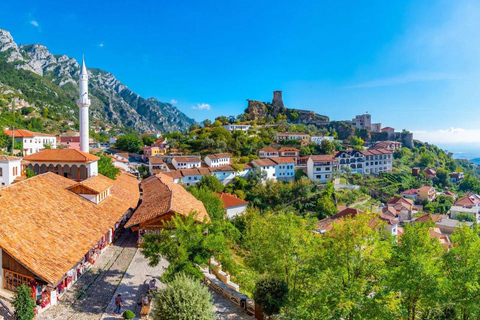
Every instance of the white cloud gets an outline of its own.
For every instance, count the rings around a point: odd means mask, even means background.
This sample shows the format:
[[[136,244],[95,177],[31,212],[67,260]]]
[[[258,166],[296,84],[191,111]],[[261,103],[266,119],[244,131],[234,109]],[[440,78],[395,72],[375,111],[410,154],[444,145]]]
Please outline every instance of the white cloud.
[[[191,107],[192,109],[205,110],[210,110],[211,108],[211,106],[210,105],[205,103],[200,103],[202,104],[197,104],[197,106],[193,106]]]
[[[378,87],[389,86],[400,85],[413,82],[436,81],[443,80],[447,80],[460,79],[460,77],[454,75],[441,73],[423,73],[412,73],[400,75],[394,77],[374,80],[361,83],[349,86],[346,88],[359,88]]]
[[[30,23],[32,25],[36,27],[39,27],[39,23],[35,20],[31,20]]]
[[[173,99],[169,102],[172,104],[176,104],[179,102],[177,100]]]
[[[100,42],[99,47],[104,47],[104,45],[105,44],[101,43]]]
[[[452,127],[450,128],[441,130],[425,131],[427,130],[417,131],[412,131],[415,139],[422,141],[433,143],[480,143],[480,129],[470,129],[456,128]]]

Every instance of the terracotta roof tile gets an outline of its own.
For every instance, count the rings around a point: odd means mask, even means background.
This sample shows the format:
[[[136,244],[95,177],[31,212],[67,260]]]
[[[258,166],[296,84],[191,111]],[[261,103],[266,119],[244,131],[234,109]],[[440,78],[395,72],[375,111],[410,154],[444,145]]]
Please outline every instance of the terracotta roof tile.
[[[198,200],[180,185],[173,182],[172,178],[164,174],[158,174],[142,181],[143,197],[142,202],[125,227],[131,227],[161,216],[170,212],[174,212],[181,215],[188,216],[191,212],[196,212],[195,219],[201,222],[205,221],[210,221],[208,214],[202,202]]]
[[[201,162],[201,159],[197,157],[176,157],[172,158],[174,159],[178,162]]]
[[[313,155],[309,157],[315,162],[318,161],[320,162],[329,161],[335,161],[335,156],[333,155]]]
[[[260,151],[265,152],[277,152],[278,154],[278,150],[272,147],[264,147],[260,149]]]
[[[95,161],[101,159],[94,155],[87,153],[74,149],[47,149],[36,153],[32,154],[25,157],[22,159],[32,162],[73,162],[78,163]]]
[[[211,159],[228,158],[229,158],[232,156],[228,153],[218,153],[216,154],[210,154],[205,157],[207,157]]]
[[[280,148],[279,152],[290,151],[292,151],[299,152],[300,150],[296,148],[290,147],[282,147],[284,148]]]
[[[21,158],[12,156],[4,155],[0,155],[0,161],[14,161],[21,160]]]
[[[252,161],[252,163],[256,164],[262,167],[270,166],[274,166],[277,164],[274,162],[269,158],[265,159],[257,159]]]
[[[163,164],[164,162],[162,158],[158,157],[150,157],[149,160],[150,163],[153,164]]]
[[[248,202],[241,199],[240,199],[234,195],[231,194],[218,192],[217,194],[221,199],[223,203],[223,207],[225,208],[229,208],[239,206],[248,205]]]
[[[27,130],[20,129],[19,129],[12,130],[4,130],[4,133],[11,137],[12,137],[12,131],[15,137],[17,137],[32,138],[36,136],[55,137],[55,135],[51,134],[49,134],[34,132]]]
[[[291,163],[295,164],[296,162],[295,158],[291,157],[280,157],[276,158],[268,158],[277,164],[280,164]]]
[[[66,273],[80,261],[83,257],[131,207],[135,207],[139,197],[138,184],[134,177],[127,175],[119,176],[114,182],[111,195],[98,205],[68,190],[75,182],[56,174],[48,172],[0,189],[0,247],[40,278],[52,284],[56,284]]]
[[[106,177],[102,175],[98,175],[89,178],[80,182],[70,188],[73,188],[80,185],[85,187],[97,193],[101,193],[105,191],[113,185],[113,180]]]

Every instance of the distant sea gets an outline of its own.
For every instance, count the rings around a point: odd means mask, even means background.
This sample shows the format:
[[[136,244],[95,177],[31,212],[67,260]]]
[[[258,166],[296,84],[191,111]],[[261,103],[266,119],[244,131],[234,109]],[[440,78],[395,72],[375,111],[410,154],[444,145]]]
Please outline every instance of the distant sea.
[[[449,143],[445,144],[439,143],[432,143],[442,149],[447,151],[453,153],[453,158],[457,159],[461,159],[476,160],[472,162],[475,162],[476,164],[480,164],[480,143]]]

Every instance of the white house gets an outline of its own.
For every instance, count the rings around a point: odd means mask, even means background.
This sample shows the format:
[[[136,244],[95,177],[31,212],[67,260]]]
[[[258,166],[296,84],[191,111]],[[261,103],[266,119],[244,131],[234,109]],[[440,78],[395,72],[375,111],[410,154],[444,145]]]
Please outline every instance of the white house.
[[[330,136],[312,136],[310,139],[311,143],[318,144],[322,144],[320,143],[324,140],[328,140],[326,141],[332,142],[334,141],[334,137]]]
[[[381,172],[391,172],[393,168],[393,153],[391,150],[383,149],[370,149],[365,151],[351,150],[341,151],[337,153],[336,157],[338,160],[340,169],[345,172],[345,167],[349,167],[352,173],[367,174],[377,174]]]
[[[251,126],[250,125],[234,124],[229,124],[227,125],[223,125],[223,128],[232,132],[235,131],[240,130],[245,132],[248,131]]]
[[[307,175],[309,179],[315,182],[325,183],[328,181],[332,180],[333,176],[333,172],[337,165],[337,161],[334,155],[313,155],[308,158],[307,165]]]
[[[300,150],[296,148],[290,147],[282,147],[284,148],[280,148],[279,153],[280,157],[296,157],[300,156]]]
[[[215,167],[227,165],[231,165],[230,164],[231,155],[228,153],[220,153],[216,154],[211,154],[206,156],[205,159],[205,163],[210,167]]]
[[[201,159],[197,157],[175,157],[172,159],[172,163],[176,170],[177,169],[183,169],[200,168],[201,166]]]
[[[303,141],[309,141],[310,137],[311,136],[307,134],[302,132],[289,132],[285,133],[278,133],[277,136],[277,140],[280,141],[292,140]]]
[[[130,165],[129,158],[129,153],[117,153],[113,154],[113,165],[125,171],[129,172],[130,170],[129,163]]]
[[[279,151],[276,149],[272,147],[262,147],[264,148],[260,149],[258,154],[260,158],[264,158],[277,157],[279,156]]]
[[[21,176],[21,159],[16,157],[4,155],[0,155],[0,187],[5,186],[12,184],[17,177]]]
[[[230,194],[226,193],[220,193],[220,192],[216,194],[219,196],[223,203],[223,207],[228,218],[232,219],[234,217],[242,214],[247,211],[248,202],[244,201],[245,200],[240,199],[235,195]]]
[[[274,162],[276,164],[275,169],[275,175],[279,181],[290,181],[294,180],[295,176],[295,158],[289,157],[278,157],[276,158],[271,158],[270,160]]]
[[[265,180],[277,180],[276,173],[276,169],[277,163],[276,163],[271,159],[257,159],[251,162],[254,167],[259,169],[266,174],[266,176]]]
[[[24,156],[36,153],[46,148],[56,149],[56,139],[55,135],[40,133],[32,132],[28,130],[14,129],[16,130],[5,130],[4,132],[11,138],[13,137],[16,143],[22,143],[22,153]]]

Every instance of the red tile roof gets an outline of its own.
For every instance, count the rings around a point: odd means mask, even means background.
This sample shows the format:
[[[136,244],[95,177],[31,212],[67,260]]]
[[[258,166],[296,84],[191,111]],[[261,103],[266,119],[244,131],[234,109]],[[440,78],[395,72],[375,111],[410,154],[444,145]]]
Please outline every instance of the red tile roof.
[[[282,147],[284,148],[280,148],[279,152],[290,151],[292,151],[299,152],[300,150],[296,148],[290,147]]]
[[[228,153],[218,153],[216,154],[210,154],[205,157],[207,157],[211,159],[228,158],[229,158],[232,156]]]
[[[138,182],[134,176],[127,174],[123,174],[113,181],[114,185],[111,190],[111,195],[98,205],[66,189],[77,183],[54,173],[49,172],[19,182],[0,189],[0,247],[41,279],[53,285],[57,284],[83,257],[110,229],[130,208],[134,208],[139,200]]]
[[[335,161],[335,156],[333,155],[313,155],[309,157],[315,162]]]
[[[32,138],[36,136],[42,136],[53,137],[56,135],[42,133],[34,132],[27,130],[20,129],[16,129],[14,130],[4,130],[5,134],[6,134],[11,137],[13,133],[15,137],[17,137]]]
[[[76,149],[46,149],[44,150],[24,157],[23,159],[32,162],[62,162],[87,163],[101,159],[94,155],[87,153],[81,151]]]
[[[431,222],[435,223],[443,218],[447,218],[448,217],[447,215],[433,214],[426,214],[422,216],[417,218],[415,221],[418,222]]]
[[[197,157],[176,157],[172,158],[174,159],[178,162],[201,162],[201,159]]]
[[[229,208],[234,207],[248,205],[248,202],[238,198],[237,196],[231,194],[218,192],[217,194],[221,199],[223,203],[223,207],[225,208]]]
[[[187,216],[191,213],[195,212],[195,219],[200,222],[210,221],[208,214],[202,202],[197,199],[180,185],[173,182],[172,178],[164,174],[158,174],[142,181],[143,198],[142,202],[126,225],[127,228],[156,218],[172,212],[182,215]]]
[[[80,142],[80,136],[61,136],[59,137],[61,142],[63,143],[70,142]]]
[[[0,155],[0,161],[12,161],[21,160],[21,158],[12,156],[4,155]]]
[[[389,205],[394,205],[398,203],[398,202],[402,202],[413,206],[414,204],[414,203],[411,199],[407,199],[402,197],[399,197],[391,199],[386,203]]]
[[[150,163],[153,164],[162,164],[165,162],[161,159],[163,158],[157,157],[150,157],[149,160]]]
[[[401,194],[404,195],[416,195],[417,193],[417,189],[410,189],[408,190],[402,191]]]
[[[278,150],[272,147],[262,147],[264,148],[260,149],[260,151],[265,152],[277,152],[278,154]]]
[[[266,159],[257,159],[252,161],[252,163],[257,164],[257,165],[263,167],[270,166],[274,166],[277,164],[274,162],[269,158]]]
[[[267,158],[269,159],[277,164],[282,164],[291,163],[295,164],[295,158],[291,157],[279,157],[277,158]]]

